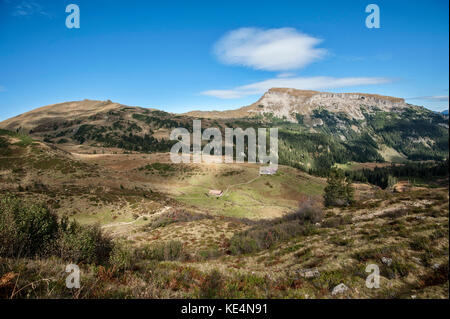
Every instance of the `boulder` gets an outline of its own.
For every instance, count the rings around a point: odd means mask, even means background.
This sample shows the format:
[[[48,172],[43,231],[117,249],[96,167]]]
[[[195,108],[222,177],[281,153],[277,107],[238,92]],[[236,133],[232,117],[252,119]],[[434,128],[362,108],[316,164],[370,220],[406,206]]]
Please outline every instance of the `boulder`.
[[[391,258],[383,257],[381,259],[382,263],[388,266],[390,266],[392,264],[392,260]]]
[[[340,284],[333,288],[332,293],[332,295],[335,295],[340,294],[345,292],[349,289],[345,284],[341,283]]]
[[[310,269],[303,269],[299,271],[300,276],[304,278],[313,278],[319,276],[320,273],[319,272],[317,268],[314,268]]]

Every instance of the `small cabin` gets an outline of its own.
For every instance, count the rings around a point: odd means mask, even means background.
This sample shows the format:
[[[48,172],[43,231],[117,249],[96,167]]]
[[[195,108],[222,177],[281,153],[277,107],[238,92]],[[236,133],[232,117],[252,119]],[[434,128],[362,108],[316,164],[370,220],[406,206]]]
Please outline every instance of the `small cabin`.
[[[277,168],[276,167],[268,166],[262,166],[264,167],[260,167],[259,170],[260,175],[273,175],[277,172]]]
[[[211,196],[219,197],[222,196],[223,192],[222,190],[209,190],[208,195]]]

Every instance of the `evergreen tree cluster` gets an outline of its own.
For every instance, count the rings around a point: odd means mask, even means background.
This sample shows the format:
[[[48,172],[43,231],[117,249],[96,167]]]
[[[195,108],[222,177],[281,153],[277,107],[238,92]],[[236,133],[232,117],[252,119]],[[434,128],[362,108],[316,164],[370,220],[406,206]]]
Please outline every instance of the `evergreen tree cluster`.
[[[434,163],[424,162],[415,163],[413,162],[407,163],[403,165],[393,165],[386,167],[376,167],[372,170],[368,169],[364,169],[356,171],[348,171],[345,173],[348,178],[353,181],[366,182],[373,184],[385,189],[396,183],[397,178],[408,178],[431,179],[435,177],[444,177],[449,175],[449,160],[447,159],[446,161]]]
[[[351,181],[347,178],[342,170],[333,168],[329,173],[327,180],[327,185],[324,191],[324,202],[325,206],[348,206],[354,202],[354,189],[351,184]]]

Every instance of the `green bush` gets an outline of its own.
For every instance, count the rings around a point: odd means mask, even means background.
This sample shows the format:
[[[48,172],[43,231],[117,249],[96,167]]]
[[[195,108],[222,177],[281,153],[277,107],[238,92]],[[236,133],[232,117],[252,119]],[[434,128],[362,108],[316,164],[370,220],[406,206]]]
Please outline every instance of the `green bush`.
[[[0,200],[0,257],[46,257],[51,255],[60,257],[68,261],[100,264],[108,261],[113,244],[109,238],[105,236],[97,225],[91,226],[82,226],[75,222],[69,222],[65,217],[58,223],[57,217],[44,204],[33,204],[22,200],[12,195],[5,195]]]
[[[396,246],[385,246],[381,247],[373,248],[370,249],[358,251],[352,254],[352,257],[359,261],[375,260],[380,259],[383,257],[390,257],[394,251],[399,248]]]
[[[326,219],[322,224],[323,227],[329,228],[333,228],[337,227],[351,223],[352,219],[353,218],[349,215],[344,216],[332,217]]]
[[[199,250],[197,253],[198,257],[199,257],[204,260],[210,259],[212,258],[216,258],[222,255],[223,253],[216,244],[212,247],[209,247],[205,249]]]
[[[295,213],[296,219],[298,219],[304,222],[314,223],[321,222],[324,216],[323,211],[320,209],[316,208],[312,206],[308,206],[304,207],[300,207],[298,211]]]
[[[53,244],[58,232],[58,225],[56,216],[49,211],[45,206],[38,204],[30,204],[10,195],[7,195],[0,200],[0,255],[8,257],[33,257],[37,255],[44,255],[50,253],[53,249]]]
[[[320,275],[312,279],[312,283],[315,287],[319,289],[323,289],[332,290],[333,288],[341,283],[346,283],[346,277],[349,275],[345,273],[345,270],[335,270],[333,271],[325,271],[320,273]]]
[[[62,224],[58,240],[59,256],[65,260],[77,263],[95,263],[100,264],[108,261],[109,256],[113,246],[112,242],[108,237],[104,236],[99,226],[98,225],[82,226],[75,222],[64,224]]]
[[[448,231],[447,231],[443,229],[439,229],[435,230],[431,235],[430,238],[435,240],[438,239],[445,237],[447,234],[448,236]]]
[[[9,152],[8,151],[9,142],[4,138],[0,136],[0,154],[4,155],[8,155]]]
[[[147,247],[143,253],[145,258],[154,259],[154,260],[163,261],[183,260],[187,259],[187,255],[183,248],[183,244],[179,241],[169,241],[155,244],[151,246]]]
[[[323,214],[321,210],[307,203],[301,206],[297,212],[285,216],[281,218],[269,221],[262,221],[255,226],[245,231],[233,235],[230,241],[230,250],[231,254],[241,254],[250,253],[274,247],[278,243],[285,241],[298,236],[308,236],[317,232],[313,224],[314,223],[322,220]]]
[[[109,263],[118,270],[121,271],[129,270],[133,268],[136,262],[135,253],[131,246],[124,243],[115,243],[111,251],[109,258]]]
[[[221,298],[222,296],[223,281],[224,281],[222,276],[220,272],[218,270],[214,270],[209,274],[207,275],[200,285],[199,298],[206,299]]]
[[[399,277],[402,278],[407,276],[412,269],[413,271],[413,267],[411,264],[407,263],[401,263],[403,262],[394,259],[390,265],[383,265],[381,272],[382,275],[390,279],[394,279]]]
[[[448,286],[449,278],[449,263],[447,260],[446,262],[442,264],[437,268],[423,276],[422,279],[424,283],[425,286],[432,286],[436,285],[447,284]]]
[[[231,238],[230,243],[230,251],[232,255],[251,253],[259,250],[260,249],[258,244],[256,240],[248,236],[236,236],[236,235]]]
[[[413,238],[410,243],[410,247],[414,250],[419,251],[426,251],[431,249],[431,241],[428,237],[422,236],[417,236]]]

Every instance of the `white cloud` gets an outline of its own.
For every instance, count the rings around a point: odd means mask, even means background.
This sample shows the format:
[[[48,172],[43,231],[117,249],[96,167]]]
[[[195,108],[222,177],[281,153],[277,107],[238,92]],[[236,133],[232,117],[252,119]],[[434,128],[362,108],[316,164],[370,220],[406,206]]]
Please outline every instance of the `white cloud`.
[[[240,98],[243,96],[242,93],[237,90],[211,90],[207,91],[201,92],[201,94],[215,97],[223,99],[235,99]]]
[[[215,97],[223,99],[232,99],[241,98],[250,95],[261,94],[274,87],[290,88],[308,90],[317,90],[334,89],[344,87],[349,87],[363,85],[373,85],[391,82],[391,80],[387,78],[373,77],[357,77],[337,78],[321,76],[317,76],[315,77],[304,77],[274,78],[258,82],[237,87],[230,90],[212,90],[201,92],[201,94]]]
[[[281,78],[292,77],[296,75],[295,73],[291,73],[285,72],[287,73],[281,73],[276,76],[279,78]]]
[[[321,90],[366,85],[380,84],[390,82],[390,79],[378,77],[355,77],[337,78],[322,76],[300,77],[290,72],[301,68],[324,57],[328,52],[324,49],[317,47],[323,40],[302,33],[292,28],[267,29],[249,28],[241,28],[229,32],[216,43],[214,50],[219,60],[226,64],[246,66],[254,69],[281,72],[273,78],[225,90],[209,90],[200,93],[222,99],[236,99],[251,95],[261,94],[274,87],[280,87],[310,90]]]
[[[447,95],[443,95],[439,96],[425,96],[419,97],[409,98],[409,100],[422,100],[434,102],[449,102],[449,96]]]
[[[44,11],[41,5],[36,2],[32,1],[25,0],[15,7],[13,13],[12,11],[12,15],[17,16],[27,16],[35,14],[39,14],[43,15],[48,16],[48,13]]]
[[[284,71],[298,69],[303,67],[323,57],[328,51],[316,47],[322,40],[310,36],[302,33],[292,28],[288,28],[270,29],[266,30],[255,28],[241,28],[229,32],[216,43],[215,48],[215,52],[221,62],[226,64],[239,65],[250,67],[261,70],[276,71]]]

